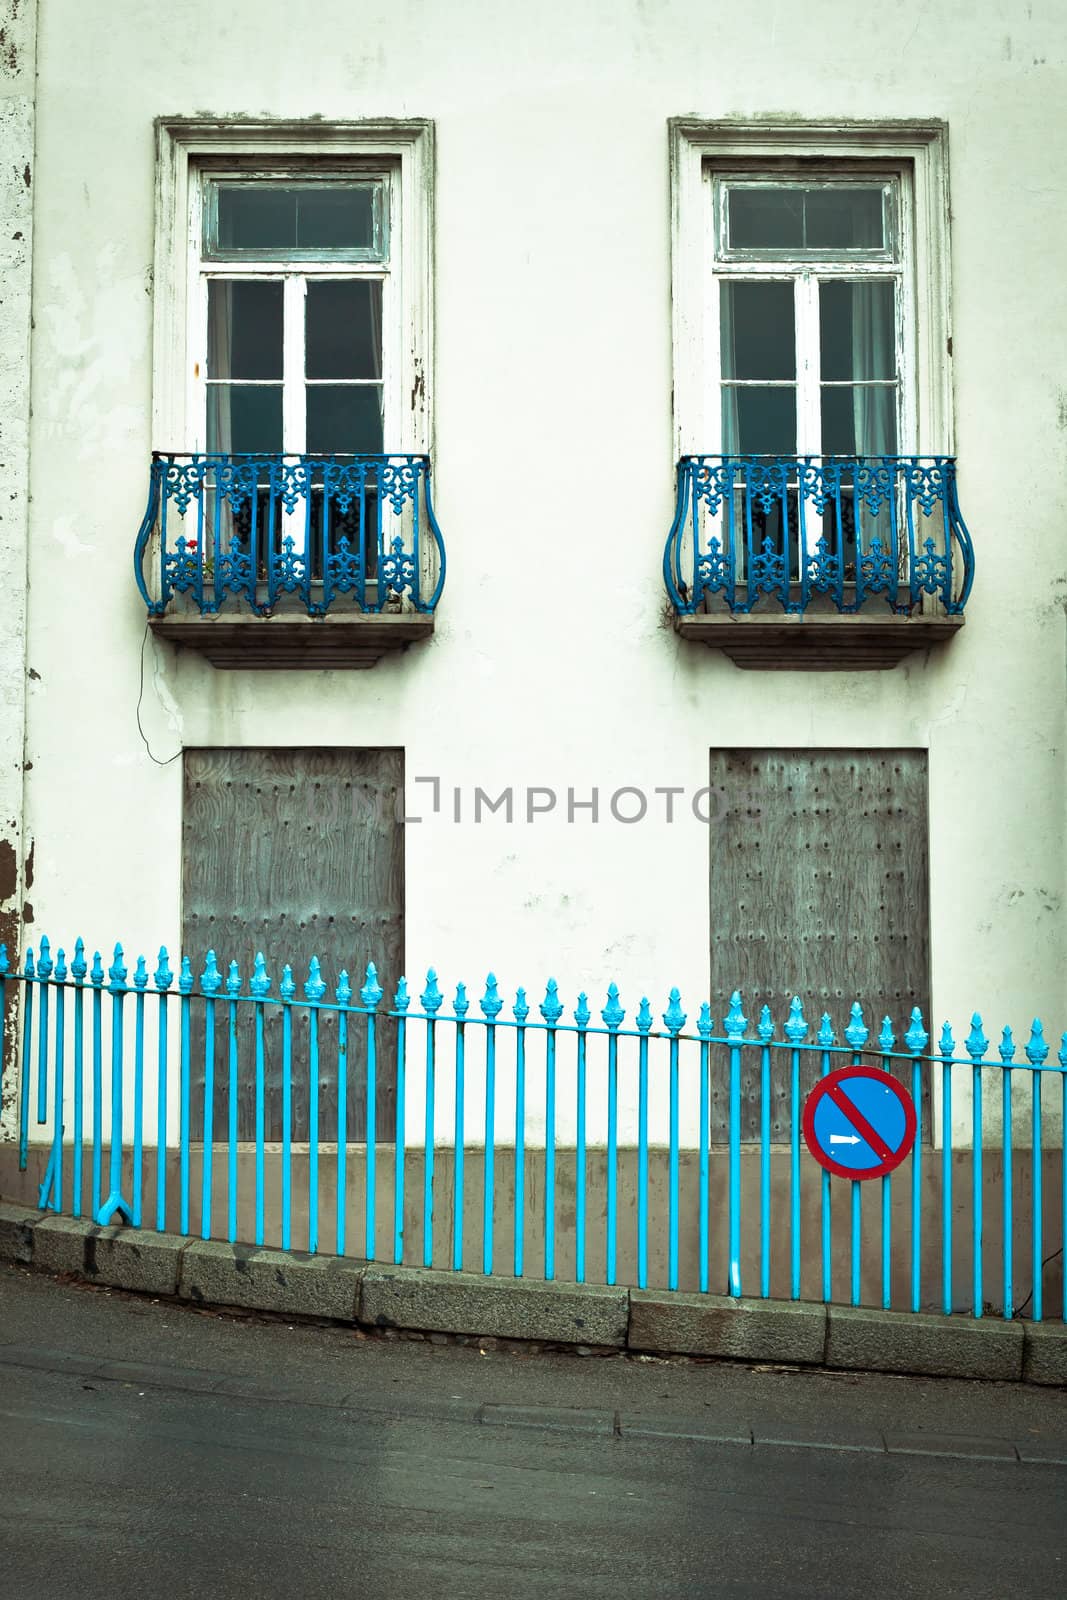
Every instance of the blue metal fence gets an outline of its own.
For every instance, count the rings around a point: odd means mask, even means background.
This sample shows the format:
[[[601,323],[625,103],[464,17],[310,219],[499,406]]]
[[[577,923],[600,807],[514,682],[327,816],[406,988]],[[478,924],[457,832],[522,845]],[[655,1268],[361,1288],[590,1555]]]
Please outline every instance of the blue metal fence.
[[[340,602],[377,613],[391,600],[406,597],[417,611],[433,612],[444,586],[445,548],[433,509],[428,456],[408,454],[338,456],[246,454],[153,454],[148,502],[136,542],[134,560],[135,578],[150,615],[163,615],[179,596],[205,615],[236,605],[263,616],[291,597],[313,616],[323,615]]]
[[[908,456],[848,457],[688,456],[678,463],[676,512],[664,554],[664,580],[674,608],[683,615],[718,605],[733,613],[749,613],[766,597],[790,614],[821,605],[846,613],[860,612],[870,601],[884,601],[894,613],[908,614],[927,596],[936,597],[949,615],[963,613],[973,580],[973,549],[958,503],[955,458]]]
[[[43,1208],[164,1229],[170,1214],[168,1144],[176,1150],[177,1226],[189,1235],[199,1187],[199,1233],[238,1238],[239,1162],[251,1157],[253,1241],[262,1246],[268,1234],[265,1018],[281,1012],[280,1245],[292,1246],[295,1208],[293,1082],[306,1073],[309,1105],[306,1144],[307,1248],[318,1250],[323,1162],[335,1177],[334,1249],[368,1258],[527,1273],[529,1173],[544,1173],[539,1218],[545,1279],[557,1277],[557,1248],[564,1242],[577,1280],[619,1281],[622,1164],[634,1155],[634,1286],[648,1286],[653,1229],[665,1229],[666,1286],[678,1289],[680,1242],[696,1258],[699,1291],[769,1296],[774,1265],[789,1297],[801,1298],[803,1273],[814,1270],[823,1300],[835,1298],[835,1199],[845,1189],[847,1301],[861,1303],[864,1240],[877,1235],[876,1303],[922,1308],[926,1231],[940,1260],[936,1304],[951,1313],[959,1202],[953,1130],[953,1080],[970,1090],[970,1312],[986,1311],[987,1205],[998,1206],[1000,1311],[1015,1315],[1016,1211],[1026,1200],[1031,1317],[1043,1318],[1045,1269],[1067,1234],[1067,1166],[1045,1130],[1042,1088],[1058,1119],[1067,1117],[1067,1033],[1054,1057],[1035,1018],[1020,1060],[1010,1027],[993,1049],[975,1013],[960,1049],[947,1022],[934,1048],[917,1008],[900,1035],[887,1017],[873,1035],[857,1001],[839,1038],[828,1013],[816,1024],[795,997],[779,1031],[767,1006],[753,1029],[735,992],[720,1031],[705,1001],[691,1030],[677,989],[672,989],[659,1026],[645,997],[629,1022],[614,983],[597,1018],[583,993],[568,1019],[554,979],[535,1013],[521,988],[507,1011],[492,974],[474,1012],[462,982],[447,1003],[432,970],[416,1006],[403,979],[387,1005],[373,965],[356,997],[343,971],[330,996],[315,958],[300,990],[288,964],[275,984],[261,955],[248,978],[210,953],[199,976],[185,956],[174,974],[164,948],[152,973],[142,955],[130,974],[120,945],[107,968],[78,941],[71,961],[44,938],[15,971],[0,945],[0,1014],[21,998],[19,1161],[26,1170],[34,1123],[51,1143],[38,1197]],[[912,1152],[898,1172],[873,1180],[878,1206],[864,1233],[862,1184],[816,1168],[801,1146],[802,1086],[848,1063],[892,1068],[911,1090],[921,1127]],[[466,1107],[472,1075],[485,1115],[479,1193],[470,1191]],[[203,1011],[203,1142],[192,1141],[193,1006]],[[376,1106],[385,1033],[395,1045],[396,1115],[382,1128]],[[590,1219],[591,1116],[603,1127],[603,1225]],[[788,1138],[777,1146],[771,1140],[772,1065],[784,1056]],[[560,1117],[573,1129],[573,1212],[559,1203]],[[367,1139],[353,1151],[351,1058],[359,1042]],[[346,1231],[353,1154],[364,1161],[362,1230],[355,1241]],[[238,1139],[238,1081],[255,1084],[255,1136],[250,1146]],[[443,1206],[441,1163],[451,1170],[451,1238],[435,1247],[434,1212]],[[746,1148],[741,1139],[742,1092],[760,1097],[759,1140]],[[906,1219],[905,1291],[894,1290],[894,1219]],[[217,1064],[227,1076],[228,1126],[212,1126]],[[650,1159],[663,1156],[667,1204],[658,1212],[650,1194]],[[728,1106],[725,1146],[713,1147],[711,1106],[720,1090]],[[627,1153],[620,1138],[620,1092],[624,1079],[637,1137]],[[940,1108],[940,1148],[922,1125],[925,1082]],[[420,1127],[407,1126],[408,1089],[419,1074],[426,1087]],[[666,1151],[650,1143],[650,1102],[664,1097]],[[1029,1136],[1015,1146],[1014,1090],[1022,1078]],[[216,1160],[225,1164],[226,1224],[212,1215]],[[321,1083],[336,1087],[336,1127],[320,1125]],[[388,1219],[380,1215],[379,1154],[393,1169]],[[712,1219],[714,1162],[726,1165],[722,1215]],[[515,1122],[501,1135],[498,1093],[504,1073]],[[993,1145],[984,1142],[983,1111],[993,1101],[1001,1114]],[[784,1201],[772,1208],[772,1166],[777,1158],[785,1172]],[[513,1177],[509,1190],[497,1185],[497,1159],[506,1147]],[[453,1116],[445,1134],[436,1120],[447,1080]],[[477,1261],[465,1239],[472,1215],[481,1221]],[[694,1157],[695,1175],[683,1204],[680,1165]],[[327,1061],[320,1022],[329,1013],[337,1020]],[[155,1184],[145,1185],[145,1144],[155,1146]],[[1017,1194],[1015,1162],[1029,1165],[1028,1193]],[[744,1192],[743,1167],[758,1162],[758,1183]],[[603,1099],[595,1105],[589,1083],[594,1062]],[[937,1176],[936,1208],[931,1216],[926,1179]],[[407,1176],[416,1159],[421,1163],[421,1195]],[[697,1108],[692,1127],[681,1112],[682,1097]],[[1044,1193],[1046,1163],[1061,1192]],[[308,1048],[303,1058],[294,1043],[294,1020]],[[502,1221],[507,1225],[508,1249],[498,1248]],[[559,1094],[565,1070],[569,1105]]]

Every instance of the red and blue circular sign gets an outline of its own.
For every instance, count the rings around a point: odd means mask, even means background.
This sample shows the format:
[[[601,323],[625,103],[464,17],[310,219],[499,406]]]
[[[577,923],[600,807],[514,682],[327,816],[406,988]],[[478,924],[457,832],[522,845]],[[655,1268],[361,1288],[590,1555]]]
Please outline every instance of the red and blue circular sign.
[[[901,1083],[886,1071],[872,1066],[845,1066],[818,1080],[805,1102],[802,1125],[805,1141],[812,1156],[825,1170],[842,1177],[860,1180],[884,1176],[894,1170],[910,1153],[916,1136],[917,1120],[913,1099]]]

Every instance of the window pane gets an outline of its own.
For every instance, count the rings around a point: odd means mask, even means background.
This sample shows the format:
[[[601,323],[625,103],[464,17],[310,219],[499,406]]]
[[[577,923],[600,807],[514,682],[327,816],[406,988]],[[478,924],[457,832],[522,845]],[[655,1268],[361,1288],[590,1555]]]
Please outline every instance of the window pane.
[[[725,378],[794,380],[796,372],[794,317],[794,291],[792,282],[747,283],[723,281],[720,303],[722,373]]]
[[[307,390],[307,450],[312,453],[341,454],[379,453],[383,450],[382,389],[380,385],[343,386],[338,385],[308,385]]]
[[[725,454],[761,454],[790,456],[796,454],[796,397],[794,388],[731,387],[723,389],[723,450]]]
[[[895,309],[894,284],[886,279],[860,282],[826,281],[820,283],[820,320],[821,376],[824,381],[865,381],[895,378]]]
[[[283,374],[283,286],[281,282],[209,280],[207,376],[213,379],[280,379]]]
[[[207,388],[207,447],[210,452],[233,453],[277,453],[282,451],[282,386],[212,385]]]
[[[885,246],[882,187],[832,187],[807,191],[805,197],[805,244],[808,249],[880,249]]]
[[[302,185],[277,185],[251,183],[217,185],[217,243],[219,250],[281,252],[289,250],[349,250],[365,252],[375,250],[375,196],[382,190],[379,183],[326,183]]]
[[[382,287],[380,280],[316,281],[308,281],[306,295],[306,377],[311,378],[380,378],[382,374],[381,357],[381,321]]]
[[[297,248],[353,249],[370,250],[374,244],[374,185],[354,186],[331,185],[297,190]]]
[[[803,243],[803,192],[797,189],[751,188],[731,187],[728,192],[728,223],[729,247],[733,249],[760,248],[799,249]]]
[[[827,454],[854,455],[896,454],[896,386],[887,384],[867,387],[822,388],[822,451]]]

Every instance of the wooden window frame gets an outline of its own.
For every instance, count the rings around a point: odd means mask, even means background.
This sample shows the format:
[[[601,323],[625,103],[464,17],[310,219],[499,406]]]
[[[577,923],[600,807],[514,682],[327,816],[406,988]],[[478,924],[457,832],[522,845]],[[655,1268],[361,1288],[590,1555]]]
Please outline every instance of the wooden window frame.
[[[157,146],[153,422],[153,449],[183,453],[205,448],[205,380],[207,281],[211,276],[286,279],[286,435],[299,439],[304,429],[296,424],[297,362],[303,371],[303,318],[296,313],[296,300],[309,276],[329,278],[369,276],[383,279],[384,447],[391,452],[432,452],[433,239],[434,125],[426,119],[390,122],[252,121],[245,119],[160,118],[156,125]],[[339,178],[365,176],[387,179],[389,261],[341,260],[326,251],[318,261],[203,257],[203,180],[292,181],[325,173]]]

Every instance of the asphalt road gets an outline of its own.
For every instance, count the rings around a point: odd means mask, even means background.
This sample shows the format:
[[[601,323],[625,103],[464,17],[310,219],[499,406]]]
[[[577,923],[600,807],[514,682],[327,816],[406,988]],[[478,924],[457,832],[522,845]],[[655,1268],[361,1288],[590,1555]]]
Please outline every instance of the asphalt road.
[[[1067,1591],[1067,1393],[1002,1386],[752,1369],[707,1363],[541,1355],[362,1338],[353,1331],[258,1322],[66,1284],[0,1268],[0,1594],[7,1600],[173,1597],[480,1597],[867,1596],[1060,1597]]]

